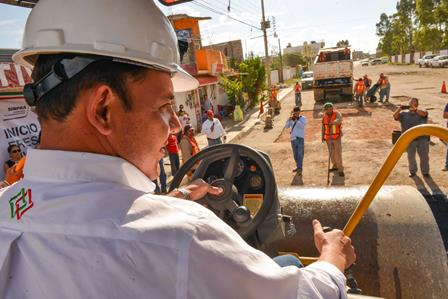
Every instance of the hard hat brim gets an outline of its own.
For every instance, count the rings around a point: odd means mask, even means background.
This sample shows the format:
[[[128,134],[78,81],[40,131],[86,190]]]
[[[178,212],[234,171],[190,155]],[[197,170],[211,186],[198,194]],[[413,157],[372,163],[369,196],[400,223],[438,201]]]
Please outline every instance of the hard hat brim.
[[[110,53],[110,55],[100,51],[96,51],[92,49],[75,51],[68,51],[63,48],[49,48],[45,49],[39,48],[41,49],[34,50],[24,49],[17,52],[13,55],[13,61],[19,64],[32,69],[37,59],[40,54],[47,54],[70,53],[76,54],[77,53],[85,55],[90,55],[109,56],[114,58],[123,59],[143,66],[147,65],[149,69],[151,65],[157,66],[166,71],[172,73],[173,92],[184,92],[196,89],[199,87],[199,82],[181,67],[177,64],[166,65],[158,61],[152,57],[146,57],[143,55],[137,59],[135,54],[133,57],[129,55],[118,55],[115,53]]]

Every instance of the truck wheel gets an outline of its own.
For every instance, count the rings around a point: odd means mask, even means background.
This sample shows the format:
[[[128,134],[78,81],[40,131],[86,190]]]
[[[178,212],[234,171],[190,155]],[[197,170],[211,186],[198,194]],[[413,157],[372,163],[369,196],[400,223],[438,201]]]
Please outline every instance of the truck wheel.
[[[324,90],[322,89],[314,89],[314,98],[315,102],[320,102],[324,100]]]

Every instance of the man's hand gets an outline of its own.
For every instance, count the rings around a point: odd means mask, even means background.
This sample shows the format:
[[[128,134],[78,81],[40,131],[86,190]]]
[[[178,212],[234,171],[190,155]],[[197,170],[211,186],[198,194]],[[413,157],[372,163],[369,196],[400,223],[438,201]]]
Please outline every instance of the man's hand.
[[[201,179],[196,179],[187,186],[183,188],[190,192],[189,197],[190,199],[194,201],[198,200],[202,198],[206,195],[208,194],[217,195],[221,194],[223,192],[222,188],[215,187],[210,185],[203,180]],[[177,190],[173,190],[172,192],[167,195],[179,198],[184,198],[184,194],[180,192]]]
[[[341,230],[336,230],[336,229],[326,233],[324,233],[321,225],[318,220],[313,220],[314,237],[315,245],[320,254],[319,260],[328,262],[336,266],[342,272],[353,264],[356,260],[356,256],[354,248],[351,244],[351,239],[344,234]]]

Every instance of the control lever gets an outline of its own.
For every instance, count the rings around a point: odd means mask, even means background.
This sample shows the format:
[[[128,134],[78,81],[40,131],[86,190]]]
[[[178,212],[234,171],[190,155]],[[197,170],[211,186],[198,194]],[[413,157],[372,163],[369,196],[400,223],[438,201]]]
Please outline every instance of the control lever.
[[[353,274],[352,269],[356,264],[354,263],[347,269],[344,272],[346,276],[347,280],[347,284],[349,288],[347,291],[347,293],[352,294],[362,294],[362,290],[358,287],[358,284]],[[326,226],[324,227],[323,228],[323,232],[326,233],[332,231],[332,228],[327,226]]]

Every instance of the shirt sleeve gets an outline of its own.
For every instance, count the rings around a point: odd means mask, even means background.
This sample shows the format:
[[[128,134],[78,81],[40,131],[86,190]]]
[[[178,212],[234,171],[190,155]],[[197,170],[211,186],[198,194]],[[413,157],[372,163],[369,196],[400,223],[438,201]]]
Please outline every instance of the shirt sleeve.
[[[340,124],[342,121],[342,116],[340,112],[336,112],[336,117],[333,123],[334,124]]]
[[[288,119],[285,124],[285,128],[291,128],[292,127],[293,121],[290,119]]]
[[[216,217],[207,217],[207,222],[199,226],[190,244],[188,259],[187,298],[214,298],[218,299],[231,298],[320,298],[333,299],[346,298],[345,287],[345,277],[336,267],[326,262],[317,262],[310,266],[300,269],[294,266],[281,268],[269,257],[260,251],[253,249],[232,229]]]
[[[444,112],[448,112],[448,103],[445,107]]]
[[[219,128],[221,131],[220,135],[223,136],[227,135],[226,134],[226,133],[223,127],[221,122],[217,119],[217,123]]]

